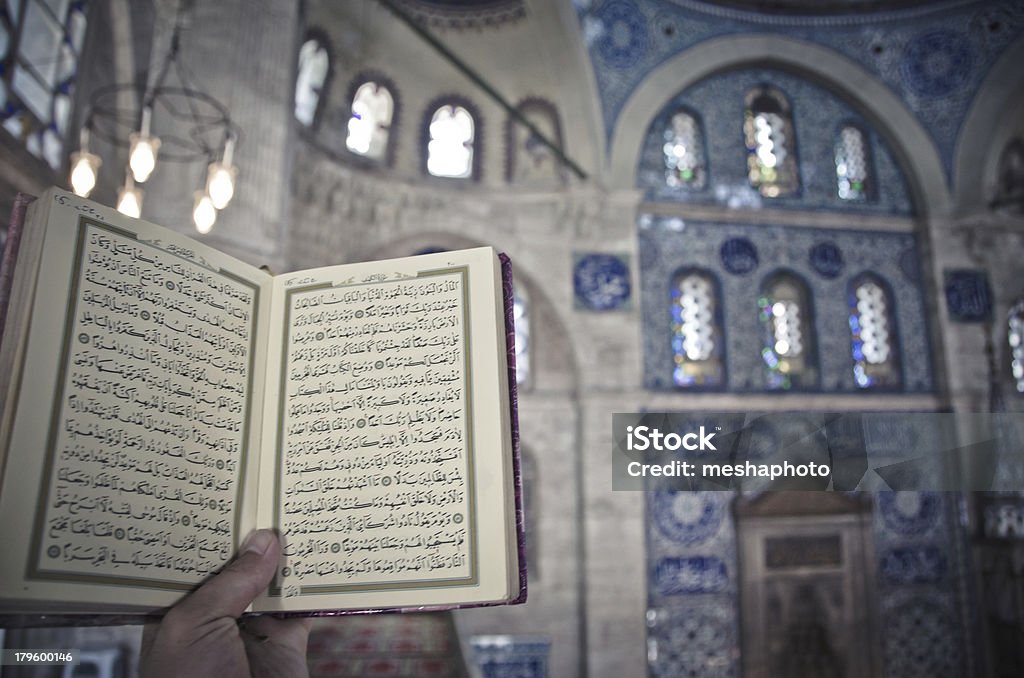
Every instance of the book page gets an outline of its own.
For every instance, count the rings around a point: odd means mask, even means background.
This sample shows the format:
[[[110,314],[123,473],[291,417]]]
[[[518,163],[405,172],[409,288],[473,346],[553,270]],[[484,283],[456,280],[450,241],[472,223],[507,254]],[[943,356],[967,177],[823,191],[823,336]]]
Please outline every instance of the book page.
[[[506,589],[503,448],[498,350],[494,253],[488,248],[451,253],[278,276],[274,300],[281,313],[281,348],[276,404],[264,417],[279,424],[264,440],[276,439],[273,487],[260,490],[277,497],[271,520],[285,536],[285,555],[264,609],[409,605],[411,600],[445,601],[473,596],[504,595]]]
[[[61,192],[41,198],[55,200],[48,225],[26,356],[26,377],[20,391],[4,489],[0,495],[3,515],[23,514],[23,520],[3,522],[0,539],[17,547],[3,556],[4,597],[110,601],[110,588],[138,587],[148,594],[116,594],[126,603],[157,606],[170,603],[227,562],[254,521],[246,480],[256,472],[246,453],[258,443],[259,427],[251,423],[258,412],[264,347],[256,345],[256,328],[267,308],[268,275],[164,229],[126,218]],[[13,592],[8,583],[25,578],[24,584]]]

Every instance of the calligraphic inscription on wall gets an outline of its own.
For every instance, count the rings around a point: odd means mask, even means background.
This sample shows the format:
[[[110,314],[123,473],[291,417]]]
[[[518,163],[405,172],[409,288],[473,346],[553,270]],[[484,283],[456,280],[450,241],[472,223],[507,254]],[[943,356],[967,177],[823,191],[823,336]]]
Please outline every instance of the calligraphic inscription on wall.
[[[277,573],[284,596],[374,589],[472,584],[476,576],[472,475],[472,439],[466,270],[458,267],[398,280],[336,287],[319,285],[287,291],[286,358],[282,364],[277,523],[287,536],[286,562]]]
[[[841,539],[839,535],[829,535],[825,536],[798,536],[765,538],[765,566],[770,569],[836,566],[843,565],[842,556]]]
[[[253,369],[250,342],[256,320],[257,290],[252,284],[211,268],[186,249],[140,240],[117,229],[82,218],[78,224],[72,299],[65,325],[62,366],[52,416],[46,468],[34,535],[32,577],[116,582],[125,579],[164,588],[188,589],[199,579],[221,567],[233,551],[239,516],[244,444],[248,434],[250,381]]]

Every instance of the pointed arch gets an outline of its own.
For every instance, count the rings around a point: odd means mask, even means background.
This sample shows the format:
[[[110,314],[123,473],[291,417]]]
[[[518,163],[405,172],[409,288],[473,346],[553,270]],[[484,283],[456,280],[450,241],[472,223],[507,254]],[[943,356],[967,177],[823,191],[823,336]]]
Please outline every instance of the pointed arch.
[[[817,339],[814,321],[813,299],[810,287],[801,275],[787,269],[780,269],[765,277],[762,283],[757,301],[762,325],[762,343],[761,354],[765,368],[766,385],[769,390],[815,390],[819,384],[819,368],[817,360]]]
[[[863,390],[898,389],[902,384],[901,365],[894,296],[890,285],[877,274],[866,272],[851,279],[847,291],[851,337],[851,351],[855,384]]]
[[[1024,60],[1024,39],[1019,39],[1005,50],[989,71],[974,97],[960,129],[954,158],[956,197],[960,208],[979,207],[991,201],[997,188],[1000,154],[1014,136],[1024,133],[1020,125],[1020,111],[1024,109],[1024,71],[1019,67]]]
[[[781,68],[815,81],[843,97],[866,115],[899,159],[909,183],[917,211],[926,214],[947,214],[951,208],[951,198],[941,158],[928,132],[898,96],[884,82],[850,59],[822,46],[778,35],[760,34],[721,37],[703,42],[667,60],[651,72],[632,93],[619,114],[612,135],[608,163],[609,183],[617,187],[628,187],[634,185],[645,133],[654,118],[669,102],[676,93],[718,72],[748,66]]]
[[[1010,374],[1017,392],[1024,393],[1024,298],[1019,298],[1007,314],[1007,337],[1010,354]]]
[[[505,136],[506,140],[506,158],[505,173],[507,183],[531,184],[556,182],[562,184],[566,179],[564,168],[559,159],[554,156],[550,149],[535,140],[531,131],[510,115],[506,120]],[[522,115],[559,147],[563,147],[562,130],[557,108],[551,101],[538,97],[529,97],[519,102],[516,107]]]
[[[478,108],[471,100],[458,95],[445,95],[432,100],[425,109],[421,129],[421,153],[423,173],[441,178],[479,180],[482,166],[482,119]]]
[[[350,152],[390,167],[394,163],[400,108],[400,97],[394,82],[382,73],[375,71],[364,71],[353,77],[348,89],[349,119],[347,125],[346,146]]]
[[[668,120],[663,133],[665,143],[662,148],[666,186],[679,187],[695,190],[703,190],[707,185],[707,160],[705,134],[701,117],[694,111],[685,107],[678,107]]]
[[[841,125],[836,135],[834,156],[836,177],[836,191],[841,200],[856,202],[873,200],[875,195],[873,159],[869,137],[858,124],[848,122]]]
[[[751,185],[766,197],[773,198],[797,193],[801,186],[792,111],[788,97],[778,88],[767,85],[761,85],[748,92],[744,104],[744,130],[745,142],[748,152],[748,177]]]
[[[725,344],[721,287],[718,278],[708,270],[692,267],[678,269],[672,277],[669,296],[671,325],[672,365],[672,382],[676,387],[690,389],[709,389],[724,388],[726,381]]]
[[[294,94],[294,117],[302,126],[313,129],[319,122],[326,99],[326,95],[333,69],[333,60],[329,39],[323,30],[313,28],[308,30],[299,49],[296,71]]]

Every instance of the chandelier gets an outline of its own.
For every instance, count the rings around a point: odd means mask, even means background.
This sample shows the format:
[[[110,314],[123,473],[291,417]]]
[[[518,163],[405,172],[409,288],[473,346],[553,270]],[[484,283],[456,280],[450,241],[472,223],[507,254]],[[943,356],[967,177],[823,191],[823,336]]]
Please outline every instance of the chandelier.
[[[198,232],[204,234],[212,229],[219,211],[226,207],[234,195],[237,169],[233,164],[233,154],[239,138],[239,131],[225,106],[213,97],[192,84],[192,79],[180,61],[180,38],[186,12],[194,0],[180,0],[168,51],[159,62],[156,77],[150,80],[144,72],[137,81],[149,83],[142,92],[136,83],[117,83],[97,89],[88,102],[80,135],[79,150],[71,155],[70,185],[77,195],[87,197],[96,186],[101,157],[89,151],[90,135],[130,152],[124,183],[118,192],[117,210],[136,219],[141,215],[144,192],[142,187],[156,170],[157,161],[183,163],[206,162],[207,170],[204,186],[193,194],[193,222]],[[125,96],[141,100],[141,106],[123,107]],[[164,128],[158,136],[154,131],[154,116]]]

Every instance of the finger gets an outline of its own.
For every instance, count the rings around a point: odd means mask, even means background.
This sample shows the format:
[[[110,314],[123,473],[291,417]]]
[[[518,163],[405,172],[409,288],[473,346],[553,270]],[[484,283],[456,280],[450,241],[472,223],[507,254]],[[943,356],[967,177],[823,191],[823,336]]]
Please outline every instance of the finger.
[[[287,619],[279,619],[264,614],[258,617],[245,619],[246,632],[242,635],[252,670],[253,678],[279,678],[284,675],[293,678],[300,678],[308,675],[306,660],[307,643],[312,620],[303,618]]]
[[[304,617],[283,619],[268,615],[260,615],[252,617],[246,617],[245,626],[254,633],[266,637],[275,639],[284,637],[293,640],[300,640],[304,643],[312,627],[313,619]]]
[[[246,633],[242,636],[248,646],[253,643],[271,642],[277,645],[293,649],[304,654],[313,620],[306,618],[281,619],[266,615],[261,615],[257,617],[247,617],[244,621]]]
[[[170,612],[180,624],[198,626],[222,617],[238,618],[256,597],[266,589],[274,575],[281,551],[280,544],[273,530],[256,530],[245,540],[236,559],[197,590],[188,596]]]

